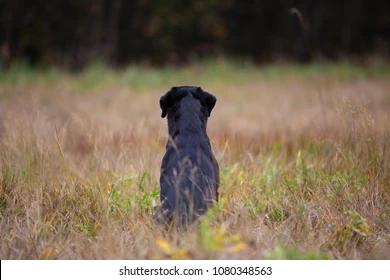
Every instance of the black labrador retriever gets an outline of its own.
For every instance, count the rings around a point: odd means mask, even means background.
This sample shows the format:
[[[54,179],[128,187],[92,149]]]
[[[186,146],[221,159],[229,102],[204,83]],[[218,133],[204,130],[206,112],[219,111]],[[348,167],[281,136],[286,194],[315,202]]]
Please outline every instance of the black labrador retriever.
[[[167,116],[169,137],[166,147],[166,152],[162,161],[160,183],[161,190],[160,194],[161,206],[153,218],[159,222],[168,223],[172,222],[181,226],[185,226],[192,222],[198,217],[206,212],[213,203],[218,200],[219,170],[218,164],[212,152],[210,142],[206,132],[207,120],[216,102],[216,98],[208,92],[203,91],[200,87],[188,86],[173,87],[173,88],[160,98],[160,106],[162,111],[161,118]]]

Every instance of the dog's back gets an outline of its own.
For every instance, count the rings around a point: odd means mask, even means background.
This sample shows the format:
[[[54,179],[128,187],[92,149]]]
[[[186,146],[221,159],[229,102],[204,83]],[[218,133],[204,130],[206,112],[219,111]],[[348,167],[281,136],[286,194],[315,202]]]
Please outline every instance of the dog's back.
[[[159,100],[162,111],[162,117],[168,116],[169,139],[166,148],[166,153],[162,161],[160,183],[161,191],[160,195],[161,203],[161,208],[157,215],[158,219],[168,222],[173,220],[181,225],[185,225],[191,222],[199,216],[205,213],[210,206],[218,199],[219,173],[218,164],[212,152],[211,146],[206,132],[207,120],[216,102],[215,97],[197,87],[178,87],[172,89]]]

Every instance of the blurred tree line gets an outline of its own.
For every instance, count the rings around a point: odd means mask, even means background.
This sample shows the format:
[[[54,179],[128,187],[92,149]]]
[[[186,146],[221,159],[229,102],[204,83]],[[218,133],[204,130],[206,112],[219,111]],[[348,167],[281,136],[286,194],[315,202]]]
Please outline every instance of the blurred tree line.
[[[281,58],[302,61],[309,61],[316,57],[336,58],[347,55],[362,55],[374,52],[387,53],[389,49],[390,17],[390,1],[382,0],[335,0],[323,1],[303,0],[299,1],[289,0],[167,0],[163,1],[141,0],[13,0],[0,0],[0,58],[3,65],[7,65],[18,59],[26,60],[32,64],[45,64],[79,68],[99,58],[115,66],[125,65],[130,62],[179,63],[195,58],[219,54],[251,58],[257,61],[267,61]]]

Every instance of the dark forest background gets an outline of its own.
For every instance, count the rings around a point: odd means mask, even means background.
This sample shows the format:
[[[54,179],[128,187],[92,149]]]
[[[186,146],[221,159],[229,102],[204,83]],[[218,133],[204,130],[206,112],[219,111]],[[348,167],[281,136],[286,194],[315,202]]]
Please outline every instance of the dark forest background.
[[[174,63],[178,64],[206,56],[221,55],[250,58],[257,62],[262,62],[283,59],[304,62],[318,58],[335,59],[347,56],[362,56],[374,53],[387,54],[389,50],[390,26],[390,1],[382,0],[317,1],[311,0],[298,1],[288,0],[247,1],[231,0],[220,1],[212,0],[199,1],[171,0],[163,1],[141,0],[128,1],[122,0],[30,0],[0,0],[0,54],[1,64],[6,66],[17,60],[23,60],[33,65],[54,65],[73,68],[79,68],[96,60],[102,60],[113,66],[120,66],[135,62],[144,62],[156,64],[167,63]]]

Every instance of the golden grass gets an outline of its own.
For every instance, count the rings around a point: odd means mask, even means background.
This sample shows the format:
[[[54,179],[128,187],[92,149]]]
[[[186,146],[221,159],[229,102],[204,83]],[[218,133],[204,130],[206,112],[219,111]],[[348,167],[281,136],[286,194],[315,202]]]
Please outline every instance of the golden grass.
[[[283,75],[277,79],[245,79],[236,84],[232,82],[206,82],[200,85],[219,98],[209,121],[208,133],[221,169],[220,202],[186,232],[165,231],[151,223],[153,207],[159,202],[159,170],[167,135],[165,119],[160,118],[158,99],[168,89],[160,85],[139,91],[125,85],[113,85],[81,94],[69,84],[74,78],[68,76],[66,81],[44,83],[0,84],[0,259],[115,259],[194,258],[198,259],[315,258],[341,258],[353,259],[390,258],[390,202],[389,195],[390,77],[368,77],[338,80],[331,76],[292,77]],[[173,78],[167,82],[173,86],[177,81]]]

